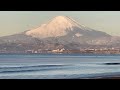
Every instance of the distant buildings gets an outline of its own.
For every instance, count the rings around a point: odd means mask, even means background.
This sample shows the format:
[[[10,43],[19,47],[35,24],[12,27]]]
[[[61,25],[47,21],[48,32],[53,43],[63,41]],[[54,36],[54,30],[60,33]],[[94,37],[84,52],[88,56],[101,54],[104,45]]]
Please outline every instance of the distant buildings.
[[[53,53],[59,53],[65,51],[65,49],[63,47],[62,49],[58,49],[50,51]]]
[[[26,50],[25,53],[34,53],[34,50]]]
[[[83,53],[81,54],[86,53],[101,54],[120,54],[120,48],[115,48],[111,47],[113,48],[80,48],[79,50],[65,49],[66,48],[59,49],[55,49],[51,50],[47,49],[31,49],[23,51],[16,51],[18,50],[14,51],[8,50],[4,48],[3,50],[0,50],[0,53],[21,53],[34,54],[49,53]]]

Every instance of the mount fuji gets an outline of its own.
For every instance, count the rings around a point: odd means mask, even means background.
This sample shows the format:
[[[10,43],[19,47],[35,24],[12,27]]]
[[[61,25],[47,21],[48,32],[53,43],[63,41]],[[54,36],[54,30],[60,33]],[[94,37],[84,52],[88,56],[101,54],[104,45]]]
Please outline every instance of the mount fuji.
[[[33,38],[49,40],[52,39],[57,39],[58,43],[66,44],[75,42],[78,43],[82,44],[86,43],[90,43],[91,40],[96,40],[100,38],[110,38],[111,36],[106,33],[99,31],[94,30],[87,27],[83,25],[81,25],[77,22],[71,18],[66,16],[58,16],[52,19],[52,20],[45,24],[43,24],[39,27],[37,28],[26,32],[26,35],[33,37]],[[53,41],[54,43],[54,40],[51,40],[51,42]]]
[[[49,21],[45,24],[43,24],[39,27],[34,29],[22,32],[21,33],[8,36],[0,37],[0,50],[4,49],[2,48],[6,48],[9,50],[20,50],[37,49],[50,49],[63,48],[63,47],[67,49],[79,49],[83,47],[93,46],[95,45],[99,46],[100,45],[105,46],[109,46],[113,44],[113,42],[115,46],[116,45],[115,43],[117,40],[117,44],[120,44],[120,40],[118,37],[116,38],[104,32],[95,30],[80,24],[78,22],[71,18],[67,16],[57,16]]]
[[[97,31],[94,30],[87,27],[83,25],[81,25],[71,18],[66,16],[58,16],[54,18],[46,24],[42,24],[41,26],[37,28],[26,32],[26,35],[42,39],[42,38],[55,37],[65,36],[71,33],[74,33],[76,37],[86,36],[98,37],[102,37],[111,36],[103,32]]]

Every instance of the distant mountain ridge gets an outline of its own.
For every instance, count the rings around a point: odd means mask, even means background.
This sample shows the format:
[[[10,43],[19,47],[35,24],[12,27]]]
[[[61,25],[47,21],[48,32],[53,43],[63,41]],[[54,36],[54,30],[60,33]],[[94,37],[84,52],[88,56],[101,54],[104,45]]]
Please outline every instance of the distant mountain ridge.
[[[116,47],[120,45],[120,37],[118,37],[112,36],[104,32],[95,30],[80,24],[73,19],[67,16],[57,16],[49,21],[48,23],[44,24],[43,24],[39,27],[35,29],[25,31],[18,34],[11,35],[2,37],[0,37],[0,50],[3,50],[3,48],[9,48],[9,50],[15,50],[19,48],[19,50],[24,50],[33,49],[37,50],[38,49],[57,49],[59,48],[72,49],[74,50],[87,47],[91,46],[93,49],[95,45],[98,46],[103,46],[105,47],[114,46]]]

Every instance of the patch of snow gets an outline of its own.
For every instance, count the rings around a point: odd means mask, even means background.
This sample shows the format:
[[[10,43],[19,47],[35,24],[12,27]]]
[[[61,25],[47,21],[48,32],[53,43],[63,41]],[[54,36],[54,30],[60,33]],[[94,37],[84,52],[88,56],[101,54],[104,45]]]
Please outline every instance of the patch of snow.
[[[78,33],[74,34],[78,37],[83,36],[82,34]]]

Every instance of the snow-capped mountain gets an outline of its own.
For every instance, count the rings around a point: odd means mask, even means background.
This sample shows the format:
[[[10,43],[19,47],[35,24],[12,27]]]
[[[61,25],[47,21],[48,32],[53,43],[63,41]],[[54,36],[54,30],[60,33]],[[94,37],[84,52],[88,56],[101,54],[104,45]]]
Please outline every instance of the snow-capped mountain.
[[[27,32],[26,31],[26,35],[29,35],[33,37],[41,38],[54,37],[58,37],[67,35],[68,32],[73,31],[75,27],[79,28],[84,30],[86,28],[83,26],[78,24],[77,22],[70,18],[65,16],[58,16],[54,18],[46,24],[42,24],[41,26],[33,30],[31,30]],[[80,34],[78,35],[77,33],[77,36],[82,36]]]
[[[62,47],[69,49],[79,49],[83,47],[86,47],[94,45],[103,45],[105,46],[114,45],[112,44],[116,45],[115,43],[117,42],[117,46],[120,41],[118,37],[117,38],[110,35],[104,32],[95,30],[80,24],[78,22],[71,18],[67,16],[57,16],[46,23],[41,25],[41,26],[35,29],[25,31],[21,33],[8,36],[0,37],[0,49],[4,48],[9,47],[10,50],[18,48],[26,50],[26,48],[29,49],[41,49],[39,48],[45,49],[49,49],[64,48]]]
[[[27,31],[26,34],[26,35],[31,36],[35,38],[42,39],[48,39],[46,40],[50,39],[48,40],[55,38],[56,38],[58,42],[63,44],[76,42],[79,43],[83,44],[84,43],[89,43],[90,45],[90,41],[92,44],[91,40],[93,40],[94,38],[94,40],[102,38],[107,38],[112,37],[106,33],[99,31],[94,30],[89,28],[85,26],[80,24],[71,18],[66,16],[58,16],[54,18],[47,23],[45,24],[43,24],[39,27],[35,29]],[[55,42],[52,40],[51,40],[51,41]],[[94,43],[95,45],[95,42]]]
[[[100,35],[100,37],[105,36],[105,37],[107,36],[111,36],[107,34],[99,31],[96,31],[87,27],[86,27],[83,25],[81,25],[71,18],[66,16],[58,16],[54,18],[47,23],[46,24],[42,24],[41,26],[37,28],[26,32],[26,36],[27,35],[38,38],[43,39],[41,38],[56,37],[65,36],[70,33],[74,33],[75,38],[76,37],[80,37],[79,38],[84,35],[87,36],[95,36],[99,37]]]

